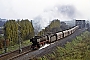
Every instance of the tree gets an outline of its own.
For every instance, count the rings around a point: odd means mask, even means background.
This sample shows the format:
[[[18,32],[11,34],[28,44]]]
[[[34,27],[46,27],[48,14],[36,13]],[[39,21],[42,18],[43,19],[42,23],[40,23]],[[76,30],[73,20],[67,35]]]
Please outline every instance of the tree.
[[[51,22],[47,27],[44,28],[46,29],[41,29],[43,30],[39,32],[38,35],[44,35],[50,32],[54,33],[60,31],[61,30],[60,27],[60,20],[56,19],[52,21]]]
[[[7,39],[9,41],[7,42],[11,44],[9,45],[13,45],[18,43],[18,28],[20,31],[21,32],[20,35],[22,39],[21,38],[22,41],[32,38],[34,35],[34,29],[32,23],[27,19],[23,20],[23,18],[20,22],[19,20],[17,21],[13,20],[9,20],[5,23],[4,27],[4,31],[5,39]],[[19,29],[19,24],[21,28]]]
[[[21,28],[21,36],[23,40],[29,39],[33,37],[34,35],[34,28],[32,24],[32,22],[31,22],[27,19],[25,20],[21,20],[20,24]]]
[[[58,31],[60,31],[60,20],[56,19],[52,21],[51,22],[45,29],[47,33],[47,30],[49,32],[53,32],[54,33]]]
[[[68,24],[67,26],[65,22],[61,22],[61,23],[60,27],[62,31],[68,29],[69,29],[69,28]]]
[[[4,48],[3,47],[3,43],[4,39],[3,36],[0,35],[0,49]]]

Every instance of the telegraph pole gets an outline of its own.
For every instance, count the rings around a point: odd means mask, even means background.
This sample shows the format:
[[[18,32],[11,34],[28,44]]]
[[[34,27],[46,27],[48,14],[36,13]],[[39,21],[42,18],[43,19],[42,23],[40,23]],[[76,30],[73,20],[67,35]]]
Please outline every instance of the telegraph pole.
[[[6,38],[4,42],[5,44],[5,48],[4,49],[6,54],[7,50],[6,43]]]
[[[7,51],[6,40],[6,32],[5,34],[6,30],[6,27],[4,27],[4,53],[8,52]]]
[[[19,53],[23,52],[22,51],[21,46],[21,39],[20,35],[21,37],[21,32],[20,31],[21,27],[17,22],[18,26],[18,35],[19,47]]]

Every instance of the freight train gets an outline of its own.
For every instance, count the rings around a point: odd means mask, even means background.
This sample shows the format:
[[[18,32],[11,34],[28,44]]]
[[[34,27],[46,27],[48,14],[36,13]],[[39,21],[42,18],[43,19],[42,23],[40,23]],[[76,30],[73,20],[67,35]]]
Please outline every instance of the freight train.
[[[46,44],[54,42],[64,38],[74,33],[79,27],[80,26],[75,26],[67,30],[61,32],[57,32],[53,34],[54,33],[50,33],[44,36],[36,36],[31,39],[30,38],[30,42],[32,42],[31,48],[34,50],[35,49],[37,49],[41,47]]]

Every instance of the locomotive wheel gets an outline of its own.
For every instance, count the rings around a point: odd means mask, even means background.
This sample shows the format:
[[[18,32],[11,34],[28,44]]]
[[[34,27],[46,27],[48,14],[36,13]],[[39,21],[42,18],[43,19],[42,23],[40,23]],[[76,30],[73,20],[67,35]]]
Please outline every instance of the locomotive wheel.
[[[40,47],[36,45],[32,45],[31,48],[31,50],[36,50]]]
[[[31,46],[31,50],[34,50],[34,46]]]
[[[37,44],[37,48],[40,48],[40,44]]]

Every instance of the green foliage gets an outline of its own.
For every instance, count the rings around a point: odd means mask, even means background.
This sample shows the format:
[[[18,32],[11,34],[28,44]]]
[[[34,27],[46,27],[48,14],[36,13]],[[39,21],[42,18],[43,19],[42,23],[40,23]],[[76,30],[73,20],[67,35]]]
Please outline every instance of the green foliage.
[[[54,20],[51,22],[49,28],[50,26],[50,29],[57,27],[60,27],[60,22],[57,18],[57,20]]]
[[[10,43],[10,46],[17,44],[19,39],[18,38],[20,34],[20,37],[23,39],[21,39],[23,43],[23,40],[26,40],[32,38],[34,35],[34,29],[32,23],[27,19],[25,20],[18,21],[20,20],[17,21],[13,20],[9,20],[5,23],[4,27],[6,27],[4,29],[5,33],[4,31],[5,37],[5,39],[8,39]],[[18,31],[19,29],[20,33]],[[19,25],[20,25],[20,26],[19,27]]]
[[[20,29],[21,33],[21,36],[23,40],[26,40],[32,38],[34,35],[34,29],[32,24],[29,20],[25,19],[27,20],[21,20],[21,22],[19,23],[21,27],[21,31]]]
[[[3,47],[3,43],[4,39],[3,36],[0,35],[0,49],[4,48]]]
[[[39,35],[44,35],[48,33],[49,32],[54,32],[52,33],[59,31],[60,31],[60,20],[57,19],[52,21],[51,22],[47,27],[44,28],[46,29],[42,29],[38,34]]]
[[[6,21],[6,23],[4,24],[4,38],[2,36],[0,36],[0,48],[1,50],[0,51],[1,53],[3,53],[5,47],[5,41],[6,41],[6,46],[8,51],[7,52],[18,49],[18,43],[19,43],[19,35],[21,37],[20,40],[21,40],[21,44],[23,47],[26,46],[32,43],[30,43],[30,40],[28,40],[29,39],[32,38],[34,36],[34,28],[33,28],[32,22],[31,22],[27,19],[26,20],[21,20],[20,22],[19,20],[16,21],[16,20],[8,20],[8,21]],[[4,39],[5,38],[5,39]],[[28,41],[27,40],[28,40]]]
[[[90,37],[90,32],[87,31],[82,34],[80,35],[82,36],[77,36],[76,39],[75,39],[71,42],[67,42],[65,45],[65,47],[57,47],[56,51],[51,54],[49,54],[45,55],[44,58],[44,59],[43,59],[43,58],[43,57],[39,57],[42,58],[40,59],[38,60],[42,60],[42,59],[44,60],[46,60],[46,59],[49,60],[89,60],[90,59],[89,55],[90,57],[90,39],[89,35]]]
[[[60,30],[60,20],[56,19],[58,20],[53,20],[48,27],[49,27],[49,31],[52,32],[56,32]]]
[[[5,30],[4,35],[5,33],[5,39],[9,39],[9,40],[11,44],[9,45],[13,45],[18,42],[18,26],[16,22],[14,21],[16,20],[10,20],[6,22],[4,26],[5,28],[4,32]]]
[[[18,49],[19,49],[19,45],[17,44],[16,44],[12,46],[8,46],[7,51],[8,52],[14,51]],[[31,41],[30,40],[25,40],[27,41],[23,41],[21,47],[23,47],[33,44],[29,42]],[[0,50],[0,54],[4,53],[4,48]]]

